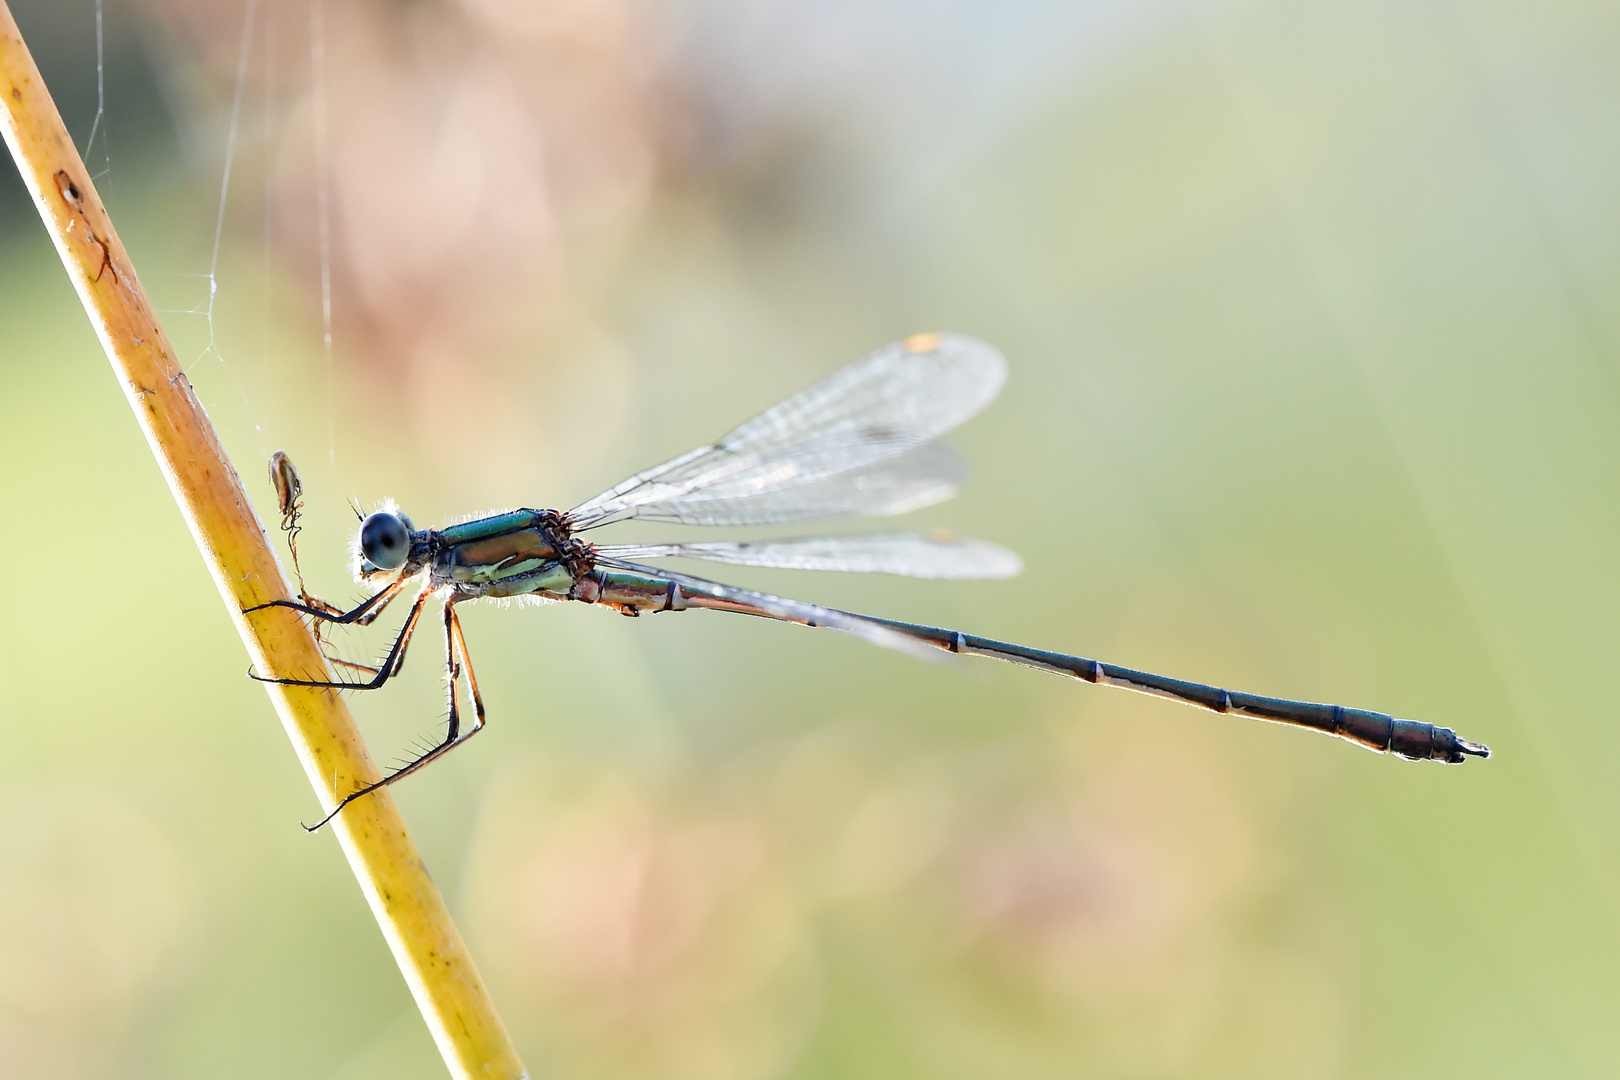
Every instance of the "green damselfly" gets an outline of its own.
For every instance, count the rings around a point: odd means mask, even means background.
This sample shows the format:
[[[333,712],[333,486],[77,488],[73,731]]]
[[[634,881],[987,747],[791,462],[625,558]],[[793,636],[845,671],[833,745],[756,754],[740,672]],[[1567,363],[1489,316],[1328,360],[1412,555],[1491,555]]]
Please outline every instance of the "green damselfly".
[[[472,737],[485,725],[485,711],[455,606],[471,599],[521,597],[596,604],[630,615],[706,608],[842,630],[900,650],[980,655],[1226,713],[1322,731],[1374,750],[1416,760],[1458,762],[1490,751],[1446,728],[1365,710],[1248,694],[944,629],[867,616],[735,587],[647,565],[639,560],[681,557],[752,566],[898,574],[926,578],[1006,578],[1022,569],[1017,555],[989,543],[930,534],[900,533],[767,541],[607,545],[588,543],[581,534],[629,518],[685,525],[760,525],[839,516],[889,516],[941,502],[955,494],[965,474],[962,460],[937,439],[978,412],[997,395],[1005,379],[1005,361],[992,346],[964,336],[927,333],[887,346],[761,414],[719,439],[634,476],[570,510],[520,509],[438,529],[418,529],[392,505],[363,518],[356,544],[356,578],[379,591],[348,612],[309,597],[248,608],[289,607],[322,622],[368,625],[415,580],[422,584],[386,657],[376,668],[338,661],[370,677],[351,680],[269,680],[291,685],[375,690],[400,671],[412,634],[431,597],[442,596],[450,715],[442,740],[388,775],[345,796],[314,830],[355,799],[404,777]],[[296,476],[284,456],[271,465],[285,515]],[[475,717],[462,730],[459,685],[464,680]]]

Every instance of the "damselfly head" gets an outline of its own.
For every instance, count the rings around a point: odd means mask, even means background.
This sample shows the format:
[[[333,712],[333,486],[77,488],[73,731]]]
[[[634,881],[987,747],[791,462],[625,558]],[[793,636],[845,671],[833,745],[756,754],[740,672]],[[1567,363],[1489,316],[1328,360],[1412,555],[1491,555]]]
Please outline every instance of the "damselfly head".
[[[359,536],[359,548],[364,560],[360,569],[363,575],[376,571],[394,571],[404,565],[410,555],[413,531],[409,518],[388,509],[370,514],[362,523]]]

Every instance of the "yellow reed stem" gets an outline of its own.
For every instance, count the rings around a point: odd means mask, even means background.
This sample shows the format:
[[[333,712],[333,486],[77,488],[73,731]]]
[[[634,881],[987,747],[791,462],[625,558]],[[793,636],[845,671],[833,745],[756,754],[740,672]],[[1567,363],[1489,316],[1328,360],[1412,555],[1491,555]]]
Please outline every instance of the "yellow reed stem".
[[[256,667],[272,676],[297,677],[329,670],[310,632],[298,616],[283,608],[242,616],[242,608],[294,595],[234,469],[182,371],[4,0],[0,0],[0,118],[5,138],[151,448]],[[453,1076],[516,1079],[527,1074],[387,790],[352,803],[331,825]],[[331,809],[337,797],[377,778],[379,774],[345,705],[335,690],[265,685],[323,806]]]

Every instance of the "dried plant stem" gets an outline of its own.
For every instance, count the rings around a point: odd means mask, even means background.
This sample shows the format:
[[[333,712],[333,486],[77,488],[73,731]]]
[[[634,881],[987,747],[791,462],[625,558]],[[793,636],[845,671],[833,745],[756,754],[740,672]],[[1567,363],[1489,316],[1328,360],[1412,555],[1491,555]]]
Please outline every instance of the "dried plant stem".
[[[238,477],[178,363],[6,5],[0,0],[0,117],[5,139],[257,670],[274,676],[303,677],[328,670],[314,638],[298,616],[281,608],[243,617],[242,608],[293,595]],[[515,1078],[527,1075],[390,795],[384,790],[353,804],[332,823],[352,868],[453,1076]],[[324,806],[379,775],[344,703],[335,691],[267,684],[269,694]]]

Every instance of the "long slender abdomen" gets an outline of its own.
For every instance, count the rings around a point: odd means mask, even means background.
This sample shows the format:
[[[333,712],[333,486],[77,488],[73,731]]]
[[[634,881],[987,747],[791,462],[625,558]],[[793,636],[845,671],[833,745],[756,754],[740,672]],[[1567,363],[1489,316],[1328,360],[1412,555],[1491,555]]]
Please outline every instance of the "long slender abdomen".
[[[1469,756],[1489,757],[1488,747],[1459,737],[1451,729],[1376,712],[1334,705],[1261,696],[1173,678],[1080,657],[980,637],[949,629],[873,617],[796,602],[782,602],[762,595],[683,577],[677,580],[634,573],[598,571],[604,603],[637,611],[683,610],[692,607],[739,612],[808,625],[833,625],[859,632],[862,626],[880,628],[891,636],[883,645],[910,639],[958,654],[979,655],[1072,677],[1095,684],[1119,687],[1218,712],[1320,731],[1382,753],[1391,753],[1410,759],[1459,763]],[[765,606],[792,603],[791,613]]]
[[[1073,677],[1092,683],[1119,687],[1223,713],[1311,729],[1345,739],[1380,753],[1391,753],[1413,760],[1435,760],[1458,764],[1468,756],[1489,757],[1488,747],[1459,737],[1450,729],[1418,721],[1404,720],[1382,713],[1329,704],[1266,697],[1168,677],[1076,656],[1046,651],[944,629],[883,619],[872,619],[886,627],[919,637],[952,652],[986,656]]]

